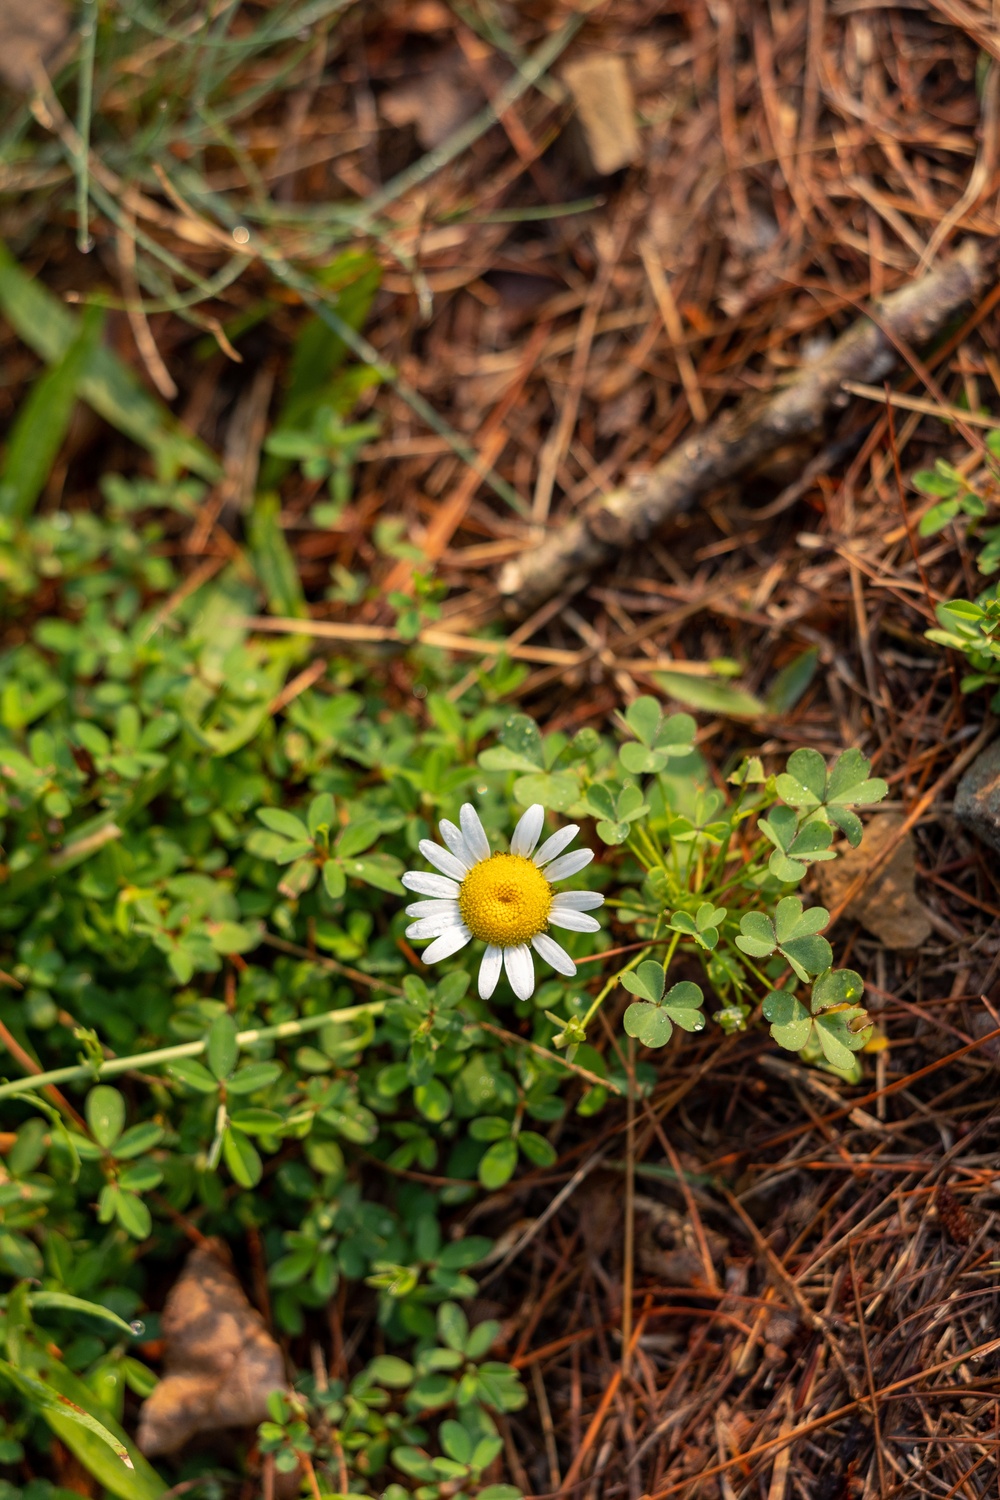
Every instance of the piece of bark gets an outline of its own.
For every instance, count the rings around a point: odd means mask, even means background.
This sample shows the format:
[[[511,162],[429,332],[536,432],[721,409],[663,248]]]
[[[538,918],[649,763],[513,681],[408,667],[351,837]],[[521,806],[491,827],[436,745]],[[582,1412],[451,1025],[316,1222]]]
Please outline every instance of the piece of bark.
[[[880,871],[846,907],[844,915],[859,922],[888,948],[895,950],[914,950],[927,939],[932,929],[926,912],[915,894],[916,852],[912,835],[906,832]],[[836,906],[859,873],[869,868],[880,852],[894,839],[905,820],[902,814],[891,812],[874,815],[867,823],[862,844],[830,863],[816,866],[817,885],[824,906]]]
[[[996,740],[985,748],[964,773],[956,789],[954,804],[954,814],[963,827],[996,850],[1000,850],[1000,740]]]
[[[140,1450],[148,1456],[175,1452],[196,1434],[234,1427],[253,1427],[268,1416],[267,1397],[273,1390],[287,1387],[282,1354],[257,1311],[250,1304],[237,1278],[222,1257],[228,1254],[220,1242],[210,1241],[192,1251],[168,1296],[161,1321],[166,1348],[164,1376],[141,1407],[137,1440]]]
[[[498,587],[508,614],[522,617],[564,590],[584,587],[592,571],[611,562],[624,548],[649,538],[671,517],[692,507],[706,492],[739,476],[769,453],[795,439],[818,432],[831,408],[848,400],[841,389],[843,380],[880,381],[895,365],[899,354],[884,327],[907,345],[918,345],[933,336],[956,312],[983,291],[996,263],[997,245],[969,239],[934,272],[886,296],[878,305],[879,326],[867,317],[860,319],[815,359],[805,364],[788,384],[767,397],[752,394],[701,432],[691,434],[650,472],[597,499],[501,570]]]
[[[563,78],[572,94],[593,170],[599,175],[610,175],[638,159],[641,153],[641,144],[636,123],[634,98],[624,59],[614,54],[601,53],[578,59],[567,64],[563,71]]]

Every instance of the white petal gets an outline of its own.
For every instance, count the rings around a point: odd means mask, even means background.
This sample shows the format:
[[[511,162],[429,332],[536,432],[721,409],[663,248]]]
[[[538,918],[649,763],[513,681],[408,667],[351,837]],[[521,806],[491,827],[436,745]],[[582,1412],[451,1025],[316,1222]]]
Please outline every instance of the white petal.
[[[553,902],[553,910],[559,908],[579,910],[587,910],[597,908],[604,903],[605,898],[601,893],[590,891],[564,891],[555,894]]]
[[[406,915],[421,918],[450,915],[456,923],[461,920],[459,903],[452,899],[439,898],[423,900],[409,904],[405,909]]]
[[[544,842],[534,855],[534,863],[540,867],[550,860],[554,859],[573,839],[579,830],[578,825],[567,825]]]
[[[478,814],[471,803],[464,803],[460,810],[460,822],[467,850],[476,861],[484,860],[490,857],[491,850],[486,834]]]
[[[553,925],[562,929],[581,932],[595,932],[600,930],[600,924],[596,918],[585,913],[568,908],[556,908],[554,904],[549,913],[549,922]]]
[[[414,940],[436,938],[454,928],[463,926],[461,918],[448,914],[444,915],[426,917],[412,923],[406,928],[405,935],[407,939]]]
[[[406,871],[400,879],[404,887],[419,894],[439,898],[457,898],[459,891],[458,883],[441,875],[415,871]]]
[[[574,961],[558,943],[550,936],[544,933],[538,933],[531,939],[532,945],[541,957],[554,969],[558,972],[569,977],[576,976],[576,966]]]
[[[424,964],[432,964],[447,958],[461,949],[471,940],[472,933],[464,924],[451,928],[433,941],[422,953],[421,957]]]
[[[478,979],[478,988],[480,997],[485,1000],[490,998],[494,993],[499,977],[502,965],[503,951],[500,947],[490,944],[486,949],[480,967]]]
[[[463,880],[468,871],[468,866],[457,858],[453,854],[427,839],[419,840],[419,849],[424,858],[444,874],[460,882]]]
[[[593,858],[593,851],[589,849],[579,849],[561,856],[548,865],[544,871],[545,877],[549,882],[556,881],[567,878],[581,871]]]
[[[455,857],[468,869],[475,863],[475,859],[470,853],[460,829],[449,820],[443,819],[439,823],[439,831],[445,843]]]
[[[532,804],[522,816],[515,827],[510,843],[510,853],[528,858],[531,855],[541,833],[544,822],[544,809],[541,804]]]
[[[505,948],[503,952],[504,964],[509,981],[515,994],[519,999],[526,1000],[531,997],[534,989],[534,969],[529,947],[524,944]]]

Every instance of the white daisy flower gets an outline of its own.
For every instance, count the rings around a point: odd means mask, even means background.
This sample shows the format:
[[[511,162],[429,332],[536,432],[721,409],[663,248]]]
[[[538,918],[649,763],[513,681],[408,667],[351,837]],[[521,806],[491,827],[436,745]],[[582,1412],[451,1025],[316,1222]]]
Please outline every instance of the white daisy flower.
[[[603,904],[602,894],[586,891],[554,892],[552,884],[576,874],[593,859],[593,851],[585,849],[563,854],[579,830],[577,824],[564,827],[535,850],[545,821],[541,804],[531,805],[517,823],[507,853],[492,853],[480,817],[468,802],[460,810],[460,827],[444,819],[438,826],[447,849],[427,839],[419,843],[420,852],[441,873],[405,872],[402,885],[427,899],[409,905],[405,912],[416,919],[405,931],[408,939],[433,939],[422,955],[424,963],[435,963],[453,955],[475,938],[487,943],[477,979],[480,997],[491,998],[503,966],[516,996],[524,1001],[533,994],[535,979],[531,948],[561,975],[574,976],[576,963],[549,933],[549,926],[584,932],[600,931],[600,923],[586,912]]]

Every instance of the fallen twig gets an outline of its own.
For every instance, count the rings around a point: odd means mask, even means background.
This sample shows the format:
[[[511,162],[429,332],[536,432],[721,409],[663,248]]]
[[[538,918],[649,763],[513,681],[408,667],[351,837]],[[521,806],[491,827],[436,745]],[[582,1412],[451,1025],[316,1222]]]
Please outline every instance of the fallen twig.
[[[878,323],[860,318],[817,359],[805,364],[790,383],[769,396],[751,395],[700,433],[688,437],[651,471],[596,499],[578,516],[502,568],[498,586],[511,614],[523,615],[569,584],[583,585],[590,573],[632,544],[647,539],[672,516],[693,506],[707,491],[738,476],[758,460],[791,440],[817,432],[830,408],[843,398],[844,380],[872,382],[882,379],[897,362],[894,338],[908,345],[927,341],[964,305],[984,290],[995,261],[994,246],[968,239],[941,268],[885,297],[878,307]]]

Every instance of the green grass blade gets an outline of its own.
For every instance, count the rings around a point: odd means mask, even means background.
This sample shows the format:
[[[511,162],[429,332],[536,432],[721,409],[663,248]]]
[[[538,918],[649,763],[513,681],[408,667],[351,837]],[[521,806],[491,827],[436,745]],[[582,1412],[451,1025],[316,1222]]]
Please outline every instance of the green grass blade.
[[[217,459],[203,444],[180,428],[170,411],[146,392],[139,381],[110,350],[95,346],[81,371],[78,394],[105,420],[154,454],[160,474],[168,477],[185,468],[212,481],[222,473]],[[5,245],[0,241],[0,312],[28,346],[51,365],[63,358],[79,333],[79,320],[44,287],[21,269]]]
[[[308,611],[297,568],[279,521],[280,504],[277,495],[266,493],[257,496],[250,521],[249,538],[254,567],[271,612],[279,616],[306,618]]]
[[[22,520],[30,514],[47,480],[66,435],[75,406],[82,373],[98,344],[103,320],[99,310],[89,310],[63,356],[36,380],[19,410],[13,425],[5,461],[0,472],[0,514]]]

